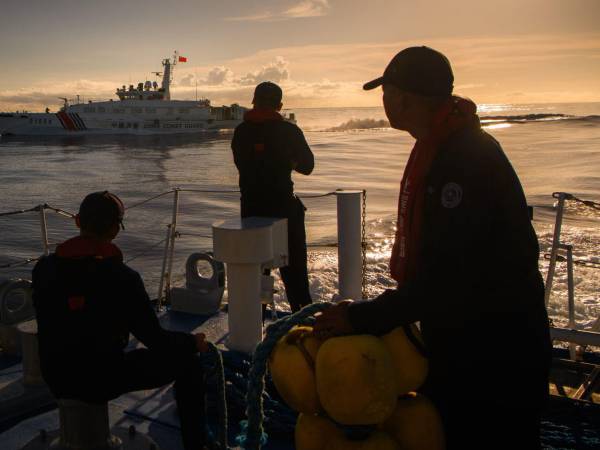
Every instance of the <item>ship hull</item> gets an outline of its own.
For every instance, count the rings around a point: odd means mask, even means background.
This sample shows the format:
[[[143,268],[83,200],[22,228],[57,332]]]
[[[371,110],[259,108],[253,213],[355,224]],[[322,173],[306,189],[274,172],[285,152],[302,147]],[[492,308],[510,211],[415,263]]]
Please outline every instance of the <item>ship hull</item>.
[[[98,102],[68,106],[57,113],[0,113],[0,136],[62,136],[85,135],[175,135],[195,134],[223,129],[232,129],[240,123],[246,109],[238,106],[213,108],[202,102],[186,101],[166,101],[152,100],[146,101],[127,100],[116,102]]]

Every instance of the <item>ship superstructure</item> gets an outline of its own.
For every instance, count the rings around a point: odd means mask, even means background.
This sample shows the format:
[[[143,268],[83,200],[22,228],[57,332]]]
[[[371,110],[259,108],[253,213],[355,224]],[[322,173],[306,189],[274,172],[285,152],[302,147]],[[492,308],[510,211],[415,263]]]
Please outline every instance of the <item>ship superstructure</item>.
[[[185,62],[186,58],[179,56],[176,51],[172,59],[167,58],[162,61],[163,72],[152,72],[158,76],[162,76],[161,84],[147,80],[134,85],[124,85],[116,90],[117,100],[102,101],[72,102],[62,97],[63,104],[58,113],[51,113],[48,109],[43,113],[0,113],[0,135],[67,135],[75,133],[80,134],[167,134],[192,133],[201,131],[234,128],[243,118],[243,114],[248,109],[236,104],[228,106],[213,107],[208,99],[192,100],[171,100],[170,90],[174,67],[179,62]]]

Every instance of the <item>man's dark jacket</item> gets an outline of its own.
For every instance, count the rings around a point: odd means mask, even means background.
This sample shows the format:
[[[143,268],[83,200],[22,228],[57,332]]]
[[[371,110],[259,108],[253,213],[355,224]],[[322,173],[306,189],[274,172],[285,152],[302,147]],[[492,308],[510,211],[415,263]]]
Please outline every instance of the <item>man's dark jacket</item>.
[[[355,304],[349,308],[351,323],[358,333],[383,334],[399,325],[420,321],[424,340],[430,359],[430,372],[425,388],[431,396],[470,395],[482,388],[481,395],[490,388],[493,400],[502,403],[518,402],[520,407],[538,408],[549,393],[547,383],[551,350],[547,315],[544,303],[544,286],[538,267],[539,248],[535,232],[531,224],[525,197],[519,180],[497,141],[477,126],[461,130],[450,137],[439,150],[426,179],[422,234],[416,279],[395,290],[388,290],[374,300]]]
[[[33,297],[38,325],[39,349],[42,374],[56,397],[95,398],[111,397],[111,380],[119,377],[130,333],[151,350],[167,355],[197,352],[194,338],[190,334],[168,331],[162,328],[152,307],[140,275],[123,263],[121,251],[115,246],[80,237],[69,240],[59,246],[56,253],[42,258],[33,269]]]
[[[314,167],[314,157],[300,128],[294,124],[286,121],[275,111],[252,110],[247,113],[244,121],[236,127],[231,145],[236,166],[239,172],[239,184],[241,192],[241,216],[245,217],[250,215],[284,217],[288,217],[296,212],[298,203],[293,194],[293,184],[291,172],[295,171],[307,175],[311,173]]]

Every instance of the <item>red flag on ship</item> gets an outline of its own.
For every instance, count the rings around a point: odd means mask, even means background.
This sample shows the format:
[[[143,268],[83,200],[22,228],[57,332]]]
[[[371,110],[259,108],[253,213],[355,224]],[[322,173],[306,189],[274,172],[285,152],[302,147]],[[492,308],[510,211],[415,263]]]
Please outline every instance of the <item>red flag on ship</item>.
[[[178,62],[187,62],[187,57],[179,56],[178,58]]]

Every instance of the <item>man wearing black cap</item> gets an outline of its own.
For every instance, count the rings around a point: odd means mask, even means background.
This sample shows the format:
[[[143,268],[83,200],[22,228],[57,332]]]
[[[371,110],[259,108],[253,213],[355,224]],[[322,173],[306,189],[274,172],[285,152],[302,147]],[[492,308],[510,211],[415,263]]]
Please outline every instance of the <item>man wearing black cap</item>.
[[[33,297],[38,325],[39,350],[42,375],[56,398],[72,398],[90,402],[104,402],[131,391],[156,388],[175,381],[175,395],[181,420],[183,443],[186,450],[198,450],[204,448],[204,393],[203,372],[197,353],[207,349],[204,335],[167,331],[159,324],[139,274],[124,264],[122,252],[112,241],[123,226],[124,206],[117,196],[107,191],[91,193],[82,202],[76,220],[81,234],[57,246],[56,252],[40,259],[33,270]],[[131,333],[147,347],[125,351]]]
[[[293,312],[312,302],[309,290],[307,267],[307,254],[304,221],[305,208],[301,201],[294,195],[291,173],[295,171],[308,176],[314,168],[314,158],[301,130],[294,124],[284,120],[279,112],[282,107],[282,89],[272,82],[264,82],[256,85],[253,101],[254,108],[245,114],[244,120],[235,130],[231,145],[236,166],[239,172],[239,184],[241,192],[241,216],[275,217],[288,219],[288,239],[289,255],[288,266],[280,268],[280,272],[286,291],[287,297]]]
[[[343,303],[324,312],[317,320],[315,331],[325,336],[347,333],[383,334],[398,326],[419,322],[430,362],[430,370],[422,391],[434,401],[444,421],[448,449],[484,448],[489,449],[514,448],[539,449],[540,414],[548,394],[548,376],[551,350],[543,284],[538,268],[539,248],[520,182],[497,141],[481,129],[475,104],[469,100],[452,95],[454,77],[448,59],[429,47],[410,47],[398,53],[388,65],[382,77],[365,84],[366,91],[382,85],[385,111],[392,127],[409,132],[416,140],[401,182],[398,209],[397,230],[390,263],[391,276],[399,283],[397,289],[387,290],[376,299],[351,304]]]

